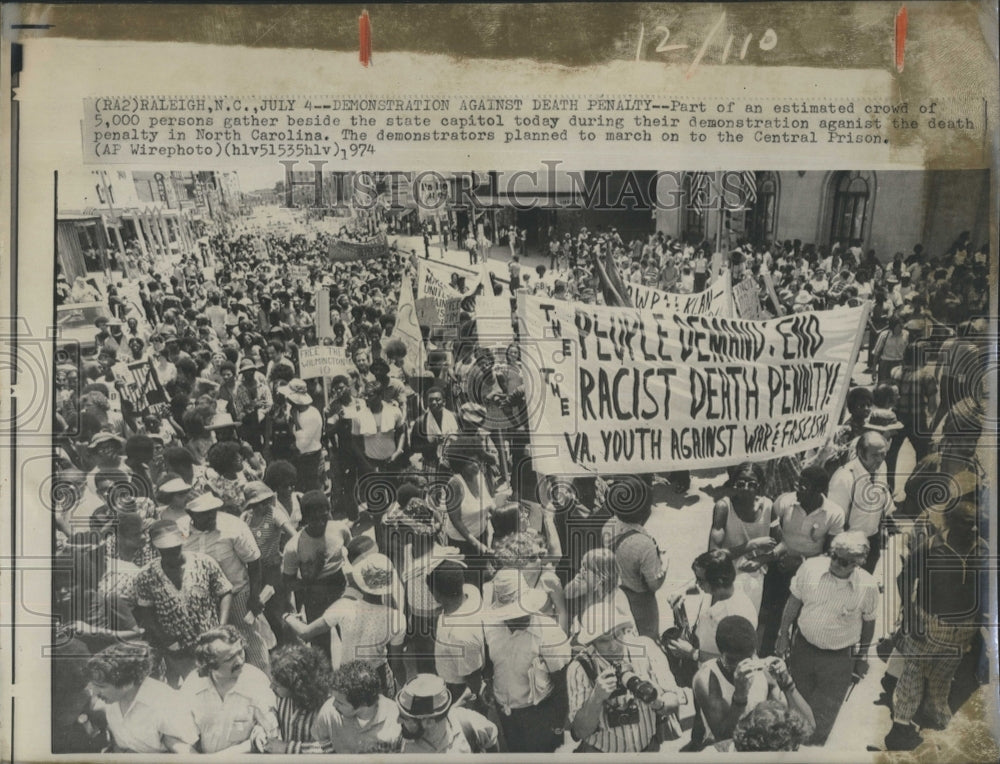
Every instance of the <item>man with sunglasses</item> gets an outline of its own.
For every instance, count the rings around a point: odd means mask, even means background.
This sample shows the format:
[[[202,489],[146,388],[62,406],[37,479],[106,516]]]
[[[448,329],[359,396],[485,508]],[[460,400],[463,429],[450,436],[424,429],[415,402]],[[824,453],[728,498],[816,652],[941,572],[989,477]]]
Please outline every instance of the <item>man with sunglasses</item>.
[[[764,579],[760,619],[762,625],[759,652],[763,657],[773,654],[777,626],[788,596],[791,580],[804,560],[818,556],[827,550],[834,537],[845,530],[844,511],[828,498],[829,477],[823,466],[811,465],[802,470],[794,491],[783,494],[774,501],[773,510],[779,526],[775,533],[779,541],[770,554],[771,561]]]
[[[877,584],[873,576],[861,568],[869,553],[868,538],[861,531],[847,531],[837,535],[830,545],[829,557],[816,557],[803,562],[791,583],[791,593],[783,613],[776,646],[776,655],[789,655],[788,664],[792,678],[814,713],[817,726],[811,742],[820,746],[826,742],[854,676],[863,677],[868,671],[867,654],[874,634],[879,595]],[[794,640],[791,633],[793,625],[797,626]]]

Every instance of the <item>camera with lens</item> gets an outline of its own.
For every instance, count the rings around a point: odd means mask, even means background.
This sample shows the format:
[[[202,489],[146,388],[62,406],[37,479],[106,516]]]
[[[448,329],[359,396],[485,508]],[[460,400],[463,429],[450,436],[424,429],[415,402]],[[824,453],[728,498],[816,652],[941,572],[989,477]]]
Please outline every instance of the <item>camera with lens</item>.
[[[623,693],[627,691],[640,701],[648,704],[657,701],[658,691],[654,685],[638,676],[631,668],[617,663],[615,669],[618,690]]]
[[[608,726],[610,728],[614,728],[633,725],[639,723],[640,713],[636,699],[632,696],[624,706],[619,706],[609,703],[605,704],[605,710]]]
[[[754,657],[745,659],[739,663],[737,667],[740,672],[749,673],[760,671],[767,671],[769,666],[770,661],[765,658]]]

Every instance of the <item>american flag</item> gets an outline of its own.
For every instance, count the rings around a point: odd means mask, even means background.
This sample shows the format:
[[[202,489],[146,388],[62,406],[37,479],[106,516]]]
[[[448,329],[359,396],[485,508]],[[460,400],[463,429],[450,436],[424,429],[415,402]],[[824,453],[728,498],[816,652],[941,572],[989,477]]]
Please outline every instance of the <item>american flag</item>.
[[[710,209],[717,209],[722,198],[722,174],[713,172],[696,172],[691,174],[691,178],[688,193],[688,203],[690,208],[703,215]],[[727,206],[727,209],[750,209],[757,201],[756,174],[752,171],[739,171],[737,187],[741,202],[738,207]],[[725,185],[728,193],[734,190],[732,182],[734,173],[729,172]]]
[[[751,208],[756,202],[757,198],[756,179],[756,174],[752,171],[740,171],[740,183],[742,190],[743,207],[747,209]]]
[[[714,173],[702,172],[693,172],[690,177],[690,183],[688,189],[688,204],[689,208],[703,215],[711,208],[712,188],[715,182],[713,177]]]

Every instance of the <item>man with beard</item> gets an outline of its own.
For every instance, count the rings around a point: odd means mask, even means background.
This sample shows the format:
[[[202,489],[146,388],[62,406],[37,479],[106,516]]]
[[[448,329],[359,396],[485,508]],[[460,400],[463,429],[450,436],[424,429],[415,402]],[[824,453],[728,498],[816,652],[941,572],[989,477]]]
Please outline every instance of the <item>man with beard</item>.
[[[418,674],[405,685],[396,697],[403,740],[402,753],[494,753],[498,751],[497,736],[497,727],[484,716],[469,709],[453,706],[451,693],[441,678],[431,674]]]
[[[264,750],[267,740],[278,736],[277,703],[267,675],[247,662],[246,649],[238,632],[231,626],[224,626],[202,633],[196,642],[195,653],[199,669],[197,676],[190,677],[181,690],[183,707],[190,708],[200,735],[200,750],[204,753],[245,753]]]
[[[267,651],[251,620],[250,624],[246,623],[247,614],[259,615],[264,609],[258,597],[262,588],[261,553],[252,532],[245,522],[236,516],[218,511],[223,505],[223,500],[207,492],[189,502],[186,508],[190,523],[187,537],[184,542],[185,551],[207,554],[219,564],[233,588],[232,601],[229,621],[240,633],[246,645],[248,662],[266,672],[269,666]]]

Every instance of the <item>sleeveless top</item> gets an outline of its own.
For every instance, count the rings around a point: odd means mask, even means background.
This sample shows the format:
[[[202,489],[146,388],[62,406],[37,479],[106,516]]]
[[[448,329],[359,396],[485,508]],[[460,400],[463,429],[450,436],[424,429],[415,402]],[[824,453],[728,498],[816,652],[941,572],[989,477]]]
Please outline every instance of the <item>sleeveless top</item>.
[[[477,476],[478,486],[478,496],[474,495],[464,477],[459,476],[463,491],[461,510],[461,517],[472,538],[481,538],[486,530],[489,516],[489,510],[493,502],[493,498],[487,487],[484,474],[480,471]],[[446,522],[447,536],[455,540],[464,540],[449,517]]]
[[[748,523],[742,520],[737,514],[729,497],[724,497],[722,500],[727,504],[727,514],[725,526],[725,534],[721,547],[728,549],[735,548],[755,538],[770,535],[771,513],[771,501],[765,497],[758,497],[754,504],[754,520]]]
[[[713,660],[700,667],[695,681],[702,674],[708,672],[710,685],[710,676],[714,675],[717,679],[721,690],[721,694],[727,705],[731,705],[733,695],[736,687],[722,674],[718,660]],[[748,694],[748,700],[742,717],[751,711],[761,702],[768,698],[768,682],[763,673],[758,672],[752,681]],[[714,737],[703,710],[699,709],[706,732],[705,744],[714,743]]]

